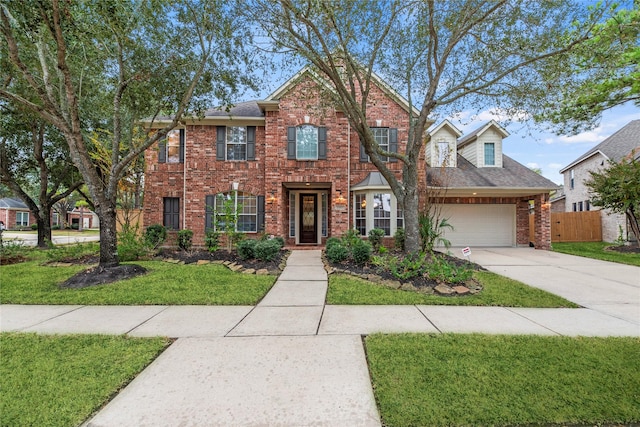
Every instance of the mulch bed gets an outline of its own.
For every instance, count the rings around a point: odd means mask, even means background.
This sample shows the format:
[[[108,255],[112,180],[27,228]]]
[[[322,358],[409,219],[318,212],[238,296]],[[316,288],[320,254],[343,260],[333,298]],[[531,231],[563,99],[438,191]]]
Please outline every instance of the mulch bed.
[[[253,270],[265,269],[271,272],[280,270],[280,266],[287,257],[290,251],[280,251],[279,255],[273,261],[263,261],[256,259],[244,260],[240,259],[235,251],[229,252],[223,249],[214,252],[210,252],[203,250],[195,250],[189,251],[162,249],[156,258],[163,259],[173,259],[181,261],[187,264],[196,263],[201,260],[214,261],[225,261],[234,262],[242,266],[246,269],[255,269]]]
[[[105,268],[98,266],[94,267],[76,274],[60,285],[60,288],[73,289],[77,289],[106,284],[121,280],[135,277],[146,273],[148,271],[141,266],[129,264],[121,264],[117,266]]]
[[[609,246],[605,247],[605,250],[613,252],[625,253],[636,254],[640,254],[640,247],[635,245],[617,245],[613,246]]]
[[[327,261],[328,265],[336,269],[346,271],[354,275],[365,277],[368,275],[374,275],[378,276],[385,281],[398,281],[404,284],[409,284],[418,289],[425,289],[429,288],[433,289],[437,286],[444,283],[438,282],[426,276],[422,276],[409,279],[401,280],[397,278],[389,271],[381,268],[369,262],[360,266],[351,260],[347,260],[340,263],[331,263]],[[481,271],[486,269],[479,265],[459,258],[442,253],[437,252],[436,256],[443,258],[450,263],[460,267],[465,266],[473,270]],[[393,255],[401,256],[400,252]]]

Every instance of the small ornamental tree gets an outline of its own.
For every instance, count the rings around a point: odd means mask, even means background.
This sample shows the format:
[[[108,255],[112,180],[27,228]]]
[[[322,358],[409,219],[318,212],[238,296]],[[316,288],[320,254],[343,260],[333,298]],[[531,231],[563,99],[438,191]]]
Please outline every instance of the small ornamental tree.
[[[618,162],[610,161],[607,169],[600,171],[590,171],[591,177],[584,183],[590,189],[593,205],[608,209],[616,213],[621,213],[625,215],[633,233],[636,238],[636,245],[640,245],[640,229],[638,221],[638,217],[640,210],[640,163],[637,152],[632,152],[630,156]]]

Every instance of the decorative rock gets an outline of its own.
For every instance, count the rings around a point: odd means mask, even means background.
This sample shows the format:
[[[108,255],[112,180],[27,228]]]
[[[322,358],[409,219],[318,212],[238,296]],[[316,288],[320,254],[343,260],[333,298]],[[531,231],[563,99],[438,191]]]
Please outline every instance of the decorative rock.
[[[403,283],[400,288],[401,290],[408,291],[416,291],[417,289],[413,284],[409,283]]]
[[[198,260],[196,263],[196,265],[204,265],[209,264],[212,262],[208,260]]]
[[[400,289],[402,285],[402,284],[400,281],[388,280],[385,281],[381,281],[383,282],[379,283],[386,287],[393,289]]]
[[[69,267],[73,265],[72,263],[62,262],[52,262],[54,263],[46,264],[53,267]]]
[[[456,286],[452,289],[459,295],[465,295],[470,293],[470,291],[467,287],[463,286]]]
[[[225,261],[221,260],[214,260],[210,262],[213,264],[220,265],[224,265]]]
[[[229,266],[229,269],[235,272],[238,272],[243,270],[243,266],[241,265],[234,264]]]
[[[255,274],[257,270],[249,268],[251,269],[247,269],[241,272],[244,274]]]
[[[366,279],[374,283],[380,283],[382,280],[383,279],[379,276],[374,274],[368,274]]]
[[[455,291],[450,287],[446,285],[440,284],[435,287],[435,291],[439,294],[444,295],[450,295],[454,293]]]
[[[432,295],[434,294],[434,290],[432,287],[428,286],[418,287],[418,292],[424,294]]]
[[[226,266],[228,266],[233,263],[230,261],[223,261],[222,264]]]
[[[254,273],[257,275],[268,275],[269,273],[270,272],[266,269],[259,269]]]

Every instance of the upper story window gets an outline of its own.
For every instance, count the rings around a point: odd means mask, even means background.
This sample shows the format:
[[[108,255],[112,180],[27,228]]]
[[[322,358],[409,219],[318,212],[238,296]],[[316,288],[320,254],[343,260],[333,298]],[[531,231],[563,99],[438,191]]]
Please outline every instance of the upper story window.
[[[570,186],[569,184],[570,189],[574,189],[574,182],[575,184],[574,177],[574,169],[570,170]]]
[[[256,126],[237,127],[239,126],[217,126],[216,156],[216,160],[238,161],[255,160],[255,150]]]
[[[287,132],[287,159],[309,161],[327,159],[327,132],[325,127],[318,127],[311,125],[302,125],[295,127],[288,127]]]
[[[487,166],[495,166],[495,143],[485,143],[484,146],[484,165]]]
[[[246,127],[227,127],[226,136],[226,156],[227,160],[246,160],[247,136]]]
[[[296,127],[296,158],[299,160],[318,160],[318,129],[314,126],[306,125]]]
[[[159,150],[158,163],[184,163],[184,155],[185,133],[184,129],[176,129],[169,132],[165,138],[159,142]]]
[[[375,142],[380,146],[381,150],[392,153],[397,153],[398,151],[397,129],[395,128],[372,127],[371,129]],[[367,154],[362,143],[360,146],[360,162],[370,162],[370,158]],[[385,162],[397,162],[397,158],[382,156],[381,160]]]
[[[437,152],[438,159],[436,167],[443,167],[448,166],[448,163],[450,152],[449,142],[442,140],[438,141],[436,146],[438,151]]]

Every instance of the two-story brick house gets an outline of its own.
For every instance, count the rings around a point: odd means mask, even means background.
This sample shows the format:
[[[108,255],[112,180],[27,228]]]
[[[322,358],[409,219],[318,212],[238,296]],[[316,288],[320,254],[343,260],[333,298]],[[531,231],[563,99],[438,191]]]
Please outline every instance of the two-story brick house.
[[[390,238],[403,223],[403,215],[386,181],[369,160],[343,112],[327,101],[326,91],[331,89],[310,68],[305,68],[264,100],[239,103],[228,111],[216,109],[206,111],[203,117],[187,120],[183,127],[175,130],[162,142],[146,152],[144,225],[159,223],[174,229],[193,229],[195,244],[203,244],[206,228],[215,228],[217,215],[223,212],[225,201],[241,208],[237,229],[249,233],[264,232],[285,238],[288,245],[320,245],[329,237],[342,235],[348,228],[355,228],[364,236],[373,228],[382,228]],[[408,138],[410,104],[381,80],[376,79],[377,84],[372,87],[367,110],[368,122],[379,144],[390,152],[403,152]],[[509,245],[529,244],[515,239],[516,230],[525,219],[516,218],[514,207]],[[419,181],[425,196],[427,186],[427,163],[422,153]],[[402,163],[388,158],[388,166],[401,178]],[[502,169],[502,155],[500,146],[495,148],[496,168]],[[519,233],[528,235],[528,220],[520,226]],[[457,137],[452,139],[454,159],[457,148]],[[498,188],[497,193],[485,192],[486,198],[501,194]]]

